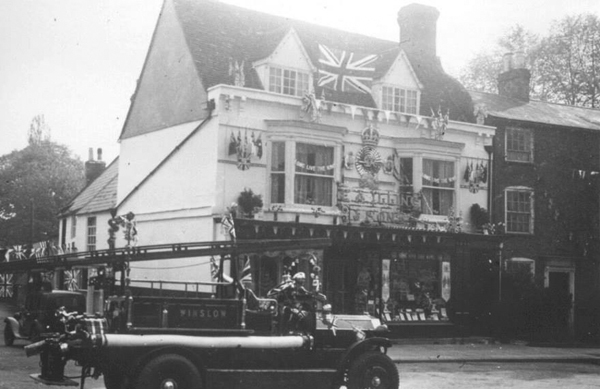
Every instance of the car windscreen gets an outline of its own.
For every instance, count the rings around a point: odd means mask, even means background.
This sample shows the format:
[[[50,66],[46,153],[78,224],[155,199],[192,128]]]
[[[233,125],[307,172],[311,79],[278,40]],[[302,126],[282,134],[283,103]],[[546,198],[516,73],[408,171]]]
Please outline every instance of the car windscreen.
[[[56,309],[64,306],[67,312],[77,311],[81,313],[85,311],[85,300],[83,296],[73,295],[65,295],[61,296],[53,296],[49,299],[48,304],[48,309]]]

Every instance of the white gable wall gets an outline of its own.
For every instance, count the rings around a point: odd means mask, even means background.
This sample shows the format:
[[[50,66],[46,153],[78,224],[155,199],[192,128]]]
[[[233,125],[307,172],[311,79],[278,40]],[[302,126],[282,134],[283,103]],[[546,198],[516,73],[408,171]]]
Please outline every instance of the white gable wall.
[[[269,90],[269,66],[275,66],[309,73],[309,85],[312,85],[312,66],[304,49],[294,30],[290,30],[275,50],[270,56],[263,60],[255,62],[254,66],[266,90]]]
[[[420,104],[420,87],[419,82],[412,70],[409,63],[403,55],[399,55],[394,62],[385,76],[373,83],[372,90],[374,99],[380,108],[381,105],[382,94],[381,96],[382,86],[392,86],[410,90],[417,90],[417,111]]]
[[[117,198],[117,204],[120,204],[123,200],[177,145],[199,125],[200,121],[195,121],[127,139],[121,141],[120,149],[119,168],[119,174]]]

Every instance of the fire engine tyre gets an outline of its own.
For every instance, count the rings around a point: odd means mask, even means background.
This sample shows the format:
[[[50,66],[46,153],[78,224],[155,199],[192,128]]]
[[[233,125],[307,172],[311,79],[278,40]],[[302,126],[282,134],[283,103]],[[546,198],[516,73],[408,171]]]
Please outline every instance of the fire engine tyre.
[[[202,389],[202,379],[198,370],[192,362],[183,356],[175,354],[165,354],[157,357],[148,362],[141,371],[135,383],[135,389]]]
[[[348,389],[397,389],[399,386],[399,376],[398,369],[390,358],[386,355],[379,352],[366,352],[355,359],[350,365],[348,373]]]
[[[4,333],[4,344],[7,346],[12,346],[14,342],[15,338],[15,336],[13,332],[12,328],[8,322],[5,326]]]

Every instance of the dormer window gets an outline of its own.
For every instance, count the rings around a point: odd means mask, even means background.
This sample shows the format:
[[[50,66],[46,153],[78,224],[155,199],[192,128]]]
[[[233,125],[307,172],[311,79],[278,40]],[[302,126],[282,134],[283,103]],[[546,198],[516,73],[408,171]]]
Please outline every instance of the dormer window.
[[[397,87],[383,86],[382,89],[382,104],[381,109],[388,111],[392,111],[413,114],[417,114],[417,100],[418,98],[416,90],[405,89]]]
[[[269,67],[269,91],[282,94],[294,96],[303,96],[309,89],[309,73],[276,67]]]

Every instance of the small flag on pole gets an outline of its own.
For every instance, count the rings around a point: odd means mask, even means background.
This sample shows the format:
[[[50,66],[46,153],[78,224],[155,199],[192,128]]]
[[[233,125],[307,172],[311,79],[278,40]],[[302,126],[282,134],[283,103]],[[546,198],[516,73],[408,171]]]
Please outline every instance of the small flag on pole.
[[[235,242],[236,238],[236,234],[235,229],[234,222],[232,217],[231,214],[227,214],[229,215],[224,215],[221,220],[222,227],[225,235],[227,235]]]
[[[211,267],[211,275],[213,279],[214,280],[218,282],[225,282],[232,283],[233,279],[229,276],[221,272],[220,267],[217,263],[214,257],[211,257],[210,261]]]
[[[244,260],[244,264],[240,279],[242,283],[252,283],[252,271],[250,262],[250,258],[249,256],[245,256]]]

